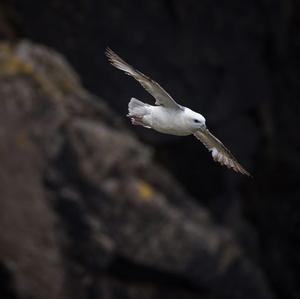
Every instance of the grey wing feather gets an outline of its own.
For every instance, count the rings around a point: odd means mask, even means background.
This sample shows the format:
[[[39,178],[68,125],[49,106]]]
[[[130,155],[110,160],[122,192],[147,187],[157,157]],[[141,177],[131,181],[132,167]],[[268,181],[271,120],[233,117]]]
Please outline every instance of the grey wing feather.
[[[182,108],[159,84],[136,69],[127,63],[114,52],[110,48],[106,48],[106,55],[111,64],[115,67],[123,71],[127,74],[131,76],[139,82],[144,88],[148,92],[156,99],[155,105],[160,105],[171,108],[182,109]]]
[[[223,143],[212,134],[210,132],[208,129],[207,129],[200,131],[200,130],[195,133],[194,132],[194,136],[202,142],[208,150],[212,152],[212,156],[214,160],[215,161],[220,163],[221,164],[233,169],[235,171],[248,176],[251,176],[250,173],[241,166],[236,159],[231,153],[224,145]]]

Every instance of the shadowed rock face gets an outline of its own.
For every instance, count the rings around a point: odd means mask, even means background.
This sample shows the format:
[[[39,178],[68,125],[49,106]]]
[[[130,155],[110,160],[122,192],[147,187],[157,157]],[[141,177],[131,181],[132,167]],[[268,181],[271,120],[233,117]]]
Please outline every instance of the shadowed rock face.
[[[45,47],[24,41],[14,44],[0,43],[0,226],[0,298],[179,298],[272,298],[267,282],[258,268],[248,260],[240,246],[229,231],[212,223],[210,213],[191,198],[171,175],[153,162],[151,149],[142,144],[126,129],[123,123],[100,99],[96,98],[83,89],[76,74],[59,54]]]

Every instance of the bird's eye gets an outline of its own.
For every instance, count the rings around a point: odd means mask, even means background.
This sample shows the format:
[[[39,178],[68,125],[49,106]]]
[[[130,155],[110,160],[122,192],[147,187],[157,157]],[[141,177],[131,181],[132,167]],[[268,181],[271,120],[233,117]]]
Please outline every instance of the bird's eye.
[[[194,119],[195,124],[196,123],[200,123],[201,122],[197,119]]]

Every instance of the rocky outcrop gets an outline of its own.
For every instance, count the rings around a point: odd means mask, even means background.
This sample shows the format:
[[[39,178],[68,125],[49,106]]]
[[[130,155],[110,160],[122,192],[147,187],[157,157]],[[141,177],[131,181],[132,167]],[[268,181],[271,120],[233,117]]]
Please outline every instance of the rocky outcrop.
[[[0,48],[0,277],[0,298],[201,298],[272,298],[265,279],[259,269],[249,261],[229,231],[213,223],[209,212],[191,198],[172,176],[153,161],[151,148],[144,145],[129,131],[123,121],[105,105],[103,101],[93,96],[82,87],[78,77],[63,57],[46,47],[23,41],[15,44],[1,43]]]

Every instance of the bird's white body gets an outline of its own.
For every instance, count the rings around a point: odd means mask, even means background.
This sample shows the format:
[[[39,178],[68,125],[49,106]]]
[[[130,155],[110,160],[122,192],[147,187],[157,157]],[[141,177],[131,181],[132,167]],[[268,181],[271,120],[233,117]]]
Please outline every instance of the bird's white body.
[[[176,110],[172,108],[166,108],[162,106],[150,106],[149,108],[151,112],[150,117],[151,127],[155,130],[162,133],[175,135],[182,136],[190,135],[192,133],[190,129],[187,125],[185,119],[185,112],[180,110]]]
[[[147,113],[142,117],[143,123],[147,126],[161,133],[170,134],[172,135],[183,136],[191,135],[202,126],[203,128],[205,125],[205,120],[203,116],[183,106],[182,109],[175,109],[162,106],[154,106],[146,104]],[[197,126],[189,120],[194,117],[197,117],[198,122]]]

